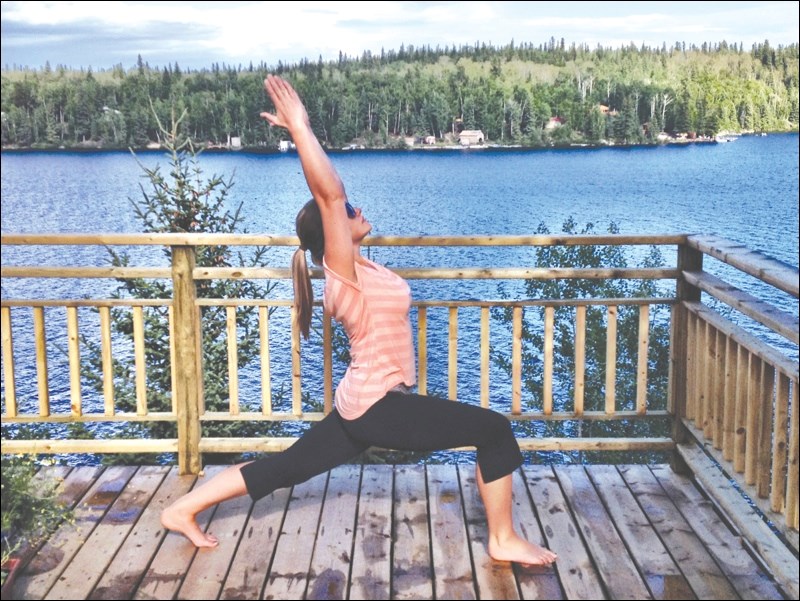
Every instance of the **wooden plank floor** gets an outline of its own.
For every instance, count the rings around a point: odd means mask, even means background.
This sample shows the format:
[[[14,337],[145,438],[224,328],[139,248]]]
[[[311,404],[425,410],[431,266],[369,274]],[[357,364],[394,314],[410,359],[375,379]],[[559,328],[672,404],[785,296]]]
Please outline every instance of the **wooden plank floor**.
[[[160,509],[195,485],[196,477],[178,476],[175,467],[44,468],[39,477],[60,479],[61,498],[75,506],[75,523],[63,525],[32,559],[14,585],[13,599],[611,599],[782,599],[787,598],[689,479],[673,474],[668,466],[526,466],[514,474],[515,523],[527,538],[547,545],[560,556],[553,568],[528,568],[490,560],[485,550],[486,526],[472,465],[395,466],[345,465],[288,490],[278,491],[254,504],[248,497],[228,501],[201,514],[198,521],[221,540],[216,550],[197,550],[181,536],[164,532],[159,523]],[[206,469],[206,478],[224,468],[213,466]]]

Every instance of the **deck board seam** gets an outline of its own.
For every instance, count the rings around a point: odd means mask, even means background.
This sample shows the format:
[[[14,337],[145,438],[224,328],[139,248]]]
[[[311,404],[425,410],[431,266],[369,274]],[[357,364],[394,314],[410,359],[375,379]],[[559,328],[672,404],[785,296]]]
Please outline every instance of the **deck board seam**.
[[[462,483],[460,465],[456,465],[454,470],[458,486],[459,493],[461,501],[460,506],[462,520],[464,524],[467,543],[467,552],[469,556],[472,578],[472,585],[475,596],[475,599],[481,599],[480,595],[479,584],[477,576],[477,572],[478,566],[476,562],[472,548],[472,544],[465,500],[465,492]],[[487,544],[488,542],[488,533],[487,535]]]
[[[603,598],[608,599],[613,598],[610,590],[606,582],[597,560],[591,551],[591,547],[588,545],[585,534],[580,526],[580,521],[577,516],[577,513],[573,505],[572,497],[566,491],[555,467],[550,465],[550,469],[563,498],[571,519],[575,526],[575,531],[579,534],[579,539],[594,570],[597,576],[599,584],[603,593]]]
[[[325,506],[327,502],[327,494],[329,489],[331,472],[329,470],[326,475],[320,502],[319,510],[317,514],[317,522],[314,534],[314,538],[309,557],[306,572],[305,586],[303,590],[302,599],[307,599],[307,598],[312,577],[313,563],[317,550],[317,544],[319,540],[319,530],[323,526],[322,522]],[[291,507],[291,498],[288,506]]]
[[[721,565],[719,561],[703,539],[697,532],[674,499],[668,492],[650,466],[646,465],[644,467],[650,475],[652,480],[661,492],[661,496],[670,505],[691,531],[694,538],[702,548],[705,554],[717,569],[718,573],[725,581],[737,599],[741,600],[742,596]],[[649,522],[655,527],[657,534],[662,541],[692,590],[698,599],[703,598],[692,584],[692,579],[687,571],[683,568],[681,563],[674,554],[674,549],[664,537],[661,530],[653,523],[651,513],[644,510]],[[644,509],[639,496],[635,495],[637,502]],[[628,484],[628,478],[623,478]]]
[[[120,543],[116,550],[107,563],[106,570],[113,564],[117,557],[122,551],[128,539],[135,530],[140,521],[148,510],[152,501],[156,496],[171,472],[168,468],[164,473],[159,484],[154,490],[134,522],[131,525],[125,537]],[[131,590],[136,591],[155,557],[154,553],[149,559],[144,569],[137,579]],[[90,590],[88,598],[93,598],[97,587],[102,583],[102,574],[94,584]],[[167,531],[161,533],[161,540],[156,548],[156,553],[166,537]],[[140,471],[146,466],[139,466],[132,478]]]
[[[593,488],[603,509],[608,515],[611,522],[623,546],[628,554],[633,565],[641,581],[646,589],[654,599],[657,598],[656,592],[652,589],[647,577],[643,570],[643,568],[637,560],[633,549],[621,530],[613,516],[604,497],[595,481],[590,471],[590,465],[582,465],[583,469],[589,482]],[[630,490],[623,479],[626,489]]]
[[[280,539],[281,539],[289,508],[290,502],[295,490],[295,486],[291,486],[282,510],[282,515],[278,529],[277,535],[271,551],[271,556],[269,561],[259,589],[258,599],[264,599],[267,585],[272,568],[277,555],[276,552]],[[257,501],[253,503],[254,509]]]
[[[729,584],[736,593],[740,599],[743,599],[742,595],[738,588],[725,569],[721,560],[709,545],[703,537],[698,535],[698,540]],[[664,492],[664,494],[673,504],[678,512],[684,520],[695,533],[696,531],[692,523],[686,515],[680,505],[669,491],[664,486],[657,474],[650,469],[657,482]],[[708,501],[706,493],[702,490],[702,496]],[[690,477],[690,481],[695,485],[695,479]],[[714,511],[718,517],[718,513],[715,506]],[[712,501],[711,506],[715,505]],[[728,527],[727,523],[723,523]]]
[[[430,489],[428,475],[428,466],[424,465],[422,470],[425,495],[425,503],[428,532],[428,560],[430,568],[431,582],[431,596],[432,600],[438,599],[436,568],[433,553],[433,541],[434,533],[431,510]]]
[[[767,575],[769,579],[784,596],[787,600],[791,597],[775,576],[772,569],[756,550],[754,546],[741,531],[738,527],[721,508],[714,498],[707,489],[703,482],[692,474],[691,479],[692,484],[700,491],[703,496],[712,506],[716,515],[725,525],[736,539],[739,544],[747,553],[756,565]],[[773,530],[772,533],[780,540],[780,533]],[[763,514],[759,514],[759,519],[764,519]],[[724,466],[721,470],[725,474]]]
[[[364,464],[360,464],[358,471],[358,483],[356,495],[356,503],[351,530],[352,534],[350,547],[346,586],[344,592],[344,598],[349,600],[351,592],[353,573],[353,569],[355,557],[355,547],[356,543],[359,513],[362,502],[362,488],[364,473]]]

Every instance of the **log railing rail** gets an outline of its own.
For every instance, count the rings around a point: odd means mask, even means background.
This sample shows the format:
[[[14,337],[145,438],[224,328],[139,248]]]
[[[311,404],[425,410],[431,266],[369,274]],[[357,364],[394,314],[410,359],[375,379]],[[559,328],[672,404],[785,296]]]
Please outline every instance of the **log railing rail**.
[[[798,317],[726,282],[704,269],[704,259],[715,259],[791,297],[798,298],[798,270],[738,244],[712,236],[672,235],[373,237],[367,246],[523,247],[591,245],[657,245],[677,250],[676,265],[662,268],[580,268],[514,267],[470,268],[410,267],[395,270],[405,278],[428,280],[611,279],[656,279],[674,282],[674,295],[646,298],[415,300],[419,391],[429,390],[428,329],[432,311],[447,312],[447,394],[457,397],[459,325],[466,310],[479,312],[479,381],[474,384],[481,405],[495,408],[490,373],[491,310],[510,307],[511,323],[507,335],[511,347],[510,410],[503,411],[511,420],[627,420],[660,416],[673,418],[672,436],[648,438],[520,438],[524,450],[674,451],[675,466],[687,466],[697,473],[703,461],[695,452],[700,448],[740,485],[797,549],[798,507],[798,363],[793,358],[716,310],[720,305],[769,329],[795,348],[798,342]],[[303,364],[299,333],[294,329],[282,347],[292,354],[290,411],[273,408],[270,348],[270,312],[291,310],[291,300],[266,298],[209,299],[196,297],[196,281],[212,279],[289,279],[288,268],[211,268],[194,266],[197,246],[297,246],[294,236],[202,234],[2,234],[2,246],[146,246],[171,247],[172,265],[129,267],[2,265],[2,278],[156,278],[172,280],[173,298],[161,300],[117,299],[2,299],[3,423],[44,423],[166,421],[177,422],[177,439],[3,440],[3,453],[81,453],[176,452],[182,473],[198,473],[203,452],[277,451],[291,444],[295,438],[203,438],[200,425],[204,421],[311,421],[321,419],[333,406],[332,324],[329,315],[323,315],[323,410],[308,410],[303,401]],[[225,307],[227,323],[229,407],[225,412],[204,410],[200,312],[208,306]],[[172,366],[172,409],[153,412],[148,406],[144,320],[153,307],[167,308],[170,322],[170,362]],[[114,401],[110,309],[123,307],[132,311],[136,412],[118,412]],[[667,410],[649,408],[647,394],[647,367],[651,308],[657,304],[671,306],[670,365]],[[255,307],[259,316],[261,407],[241,406],[237,357],[237,308]],[[82,397],[78,308],[93,307],[98,315],[102,353],[103,402],[101,410],[87,410]],[[635,399],[631,408],[621,409],[615,388],[617,311],[623,306],[639,311],[639,348]],[[585,328],[587,307],[606,308],[605,407],[587,410],[584,405]],[[553,312],[567,307],[574,310],[574,397],[572,407],[555,409],[553,398]],[[521,336],[525,309],[543,307],[543,387],[541,408],[523,407]],[[67,349],[70,407],[54,410],[48,371],[48,347],[53,343]],[[13,330],[18,310],[31,312],[36,347],[32,357],[15,356]],[[22,361],[33,361],[37,382],[37,403],[19,399],[16,374]],[[54,342],[46,336],[45,309],[64,311],[68,340]]]

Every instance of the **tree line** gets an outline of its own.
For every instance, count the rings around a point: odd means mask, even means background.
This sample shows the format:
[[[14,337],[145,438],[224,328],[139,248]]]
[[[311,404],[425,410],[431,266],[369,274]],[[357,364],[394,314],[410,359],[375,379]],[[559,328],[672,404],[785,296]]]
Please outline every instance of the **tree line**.
[[[773,47],[766,41],[746,50],[739,44],[689,45],[679,42],[659,48],[632,45],[615,49],[572,44],[552,38],[545,44],[469,45],[440,48],[403,46],[398,49],[353,57],[342,54],[335,60],[302,60],[296,64],[218,65],[199,70],[183,70],[176,64],[154,68],[140,58],[130,70],[119,65],[107,70],[73,70],[60,66],[31,70],[6,67],[2,73],[2,144],[4,148],[142,148],[161,141],[157,123],[186,110],[185,129],[198,146],[228,146],[237,138],[244,148],[276,149],[286,132],[269,128],[258,114],[268,107],[262,83],[267,73],[279,73],[293,82],[306,103],[315,133],[330,149],[356,143],[371,147],[403,147],[409,138],[419,140],[432,136],[440,143],[456,142],[459,130],[481,130],[489,143],[530,146],[579,143],[641,144],[658,142],[659,134],[712,136],[721,131],[796,131],[799,119],[798,44]]]

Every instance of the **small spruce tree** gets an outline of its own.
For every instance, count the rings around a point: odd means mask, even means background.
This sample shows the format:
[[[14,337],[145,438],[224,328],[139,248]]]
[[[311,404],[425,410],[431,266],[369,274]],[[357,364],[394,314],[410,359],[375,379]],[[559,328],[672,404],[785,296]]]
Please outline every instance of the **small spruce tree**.
[[[131,202],[144,233],[242,233],[241,205],[233,212],[226,207],[233,179],[215,175],[205,180],[198,159],[200,154],[189,139],[181,134],[181,123],[186,116],[186,111],[178,118],[173,114],[171,129],[167,130],[158,122],[169,163],[169,171],[166,176],[159,165],[151,169],[137,159],[147,183],[140,185],[141,197]],[[146,373],[148,411],[153,412],[170,411],[172,395],[168,313],[167,307],[145,307]],[[228,406],[227,344],[225,307],[204,307],[202,315],[202,345],[204,372],[204,404],[208,411],[226,411]],[[258,283],[253,280],[201,280],[196,283],[198,298],[266,298],[275,286],[274,282]],[[267,247],[256,247],[249,258],[227,246],[198,246],[195,264],[199,267],[256,267],[266,265]],[[121,355],[114,358],[114,388],[116,409],[123,411],[136,411],[135,369],[133,358]],[[238,307],[237,312],[239,367],[244,366],[258,357],[258,313],[256,307]],[[172,297],[172,281],[136,279],[118,279],[119,285],[113,298],[167,299]],[[265,426],[262,422],[203,422],[203,436],[265,436],[277,425]],[[171,422],[130,422],[119,435],[126,437],[176,437],[175,424]],[[112,337],[131,346],[133,339],[133,317],[128,308],[112,308]],[[83,340],[90,352],[84,376],[98,390],[102,390],[100,347],[95,341]],[[115,268],[131,264],[130,252],[109,248],[110,262]],[[167,264],[171,264],[171,248],[163,248]],[[116,460],[131,461],[130,457],[117,456]]]
[[[525,294],[528,298],[549,299],[615,298],[638,298],[659,296],[658,284],[651,280],[532,279],[525,282]],[[557,436],[574,437],[609,436],[638,437],[667,435],[668,423],[663,419],[652,420],[588,421],[523,422],[517,425],[525,436]],[[575,307],[559,307],[554,311],[553,358],[553,411],[571,411],[574,397],[575,347]],[[589,306],[586,311],[584,386],[584,410],[603,411],[605,401],[607,306]],[[635,409],[637,377],[639,315],[637,306],[619,306],[617,316],[616,407],[618,411]],[[543,388],[544,308],[525,308],[522,333],[522,359],[523,409],[541,411],[543,406]],[[595,246],[541,246],[535,250],[535,264],[540,267],[557,268],[627,268],[632,260],[625,247],[599,244]],[[666,408],[669,349],[669,306],[653,305],[650,311],[647,393],[649,410]],[[639,263],[642,268],[663,267],[664,261],[658,247],[653,246]],[[570,235],[589,235],[595,233],[595,226],[590,223],[580,230],[574,219],[570,218],[563,224],[563,233]],[[619,461],[648,460],[652,457],[603,453],[593,458],[597,462],[612,463]],[[506,373],[511,374],[511,361],[507,355],[494,351],[494,360]],[[495,311],[495,317],[508,328],[512,318],[511,308]],[[550,235],[550,230],[541,223],[536,235]],[[610,223],[608,234],[619,234],[618,225]],[[586,460],[588,455],[581,454],[579,459]]]

